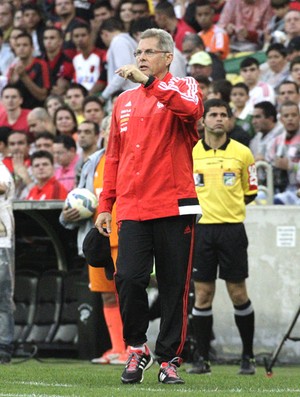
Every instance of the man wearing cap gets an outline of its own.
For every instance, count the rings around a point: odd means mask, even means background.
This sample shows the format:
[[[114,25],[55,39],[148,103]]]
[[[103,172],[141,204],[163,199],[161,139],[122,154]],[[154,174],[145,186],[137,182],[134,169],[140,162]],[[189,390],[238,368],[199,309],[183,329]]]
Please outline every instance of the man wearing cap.
[[[197,79],[197,77],[206,77],[212,80],[212,61],[211,56],[204,51],[199,51],[191,56],[189,63],[191,76]]]

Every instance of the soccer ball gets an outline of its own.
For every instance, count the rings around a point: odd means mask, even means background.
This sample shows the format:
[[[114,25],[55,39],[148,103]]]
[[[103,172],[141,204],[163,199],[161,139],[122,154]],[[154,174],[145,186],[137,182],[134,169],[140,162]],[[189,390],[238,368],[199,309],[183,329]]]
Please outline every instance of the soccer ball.
[[[81,219],[85,219],[91,217],[97,208],[98,202],[97,198],[94,193],[89,190],[85,188],[76,188],[69,192],[65,201],[65,208],[75,208],[79,211]]]

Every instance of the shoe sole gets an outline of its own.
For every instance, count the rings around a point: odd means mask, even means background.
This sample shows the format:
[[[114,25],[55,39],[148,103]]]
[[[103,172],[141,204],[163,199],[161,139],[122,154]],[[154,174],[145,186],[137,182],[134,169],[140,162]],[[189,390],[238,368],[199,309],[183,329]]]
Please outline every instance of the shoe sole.
[[[162,381],[159,380],[159,383],[164,384],[172,384],[170,385],[179,384],[183,384],[186,382],[182,379],[178,379],[173,381],[171,380],[166,382]]]
[[[138,380],[134,379],[128,380],[121,377],[121,380],[123,384],[127,384],[142,383],[144,378],[144,371],[149,369],[152,365],[154,361],[153,360],[152,356],[150,356],[150,360],[149,362],[142,372],[142,376],[141,379]]]

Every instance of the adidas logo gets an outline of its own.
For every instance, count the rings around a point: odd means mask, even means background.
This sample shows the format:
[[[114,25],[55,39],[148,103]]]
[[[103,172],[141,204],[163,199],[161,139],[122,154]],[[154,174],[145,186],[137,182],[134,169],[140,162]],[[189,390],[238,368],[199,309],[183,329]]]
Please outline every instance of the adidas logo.
[[[191,233],[191,229],[189,225],[185,227],[184,234],[188,234]]]
[[[133,105],[132,104],[130,100],[126,105],[125,103],[125,107],[129,107]]]
[[[163,380],[168,376],[162,372],[161,371],[159,378],[160,376],[160,381],[163,382]]]

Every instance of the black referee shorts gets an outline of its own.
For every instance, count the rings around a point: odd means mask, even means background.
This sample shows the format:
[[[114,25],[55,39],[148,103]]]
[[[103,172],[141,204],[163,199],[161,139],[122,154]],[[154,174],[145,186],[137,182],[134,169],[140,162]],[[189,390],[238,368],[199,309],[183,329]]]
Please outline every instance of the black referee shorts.
[[[239,282],[248,277],[248,258],[247,254],[248,240],[243,222],[234,224],[197,224],[195,228],[195,237],[193,263],[193,270],[192,277],[194,281],[213,281],[218,277],[221,279],[232,282]]]

